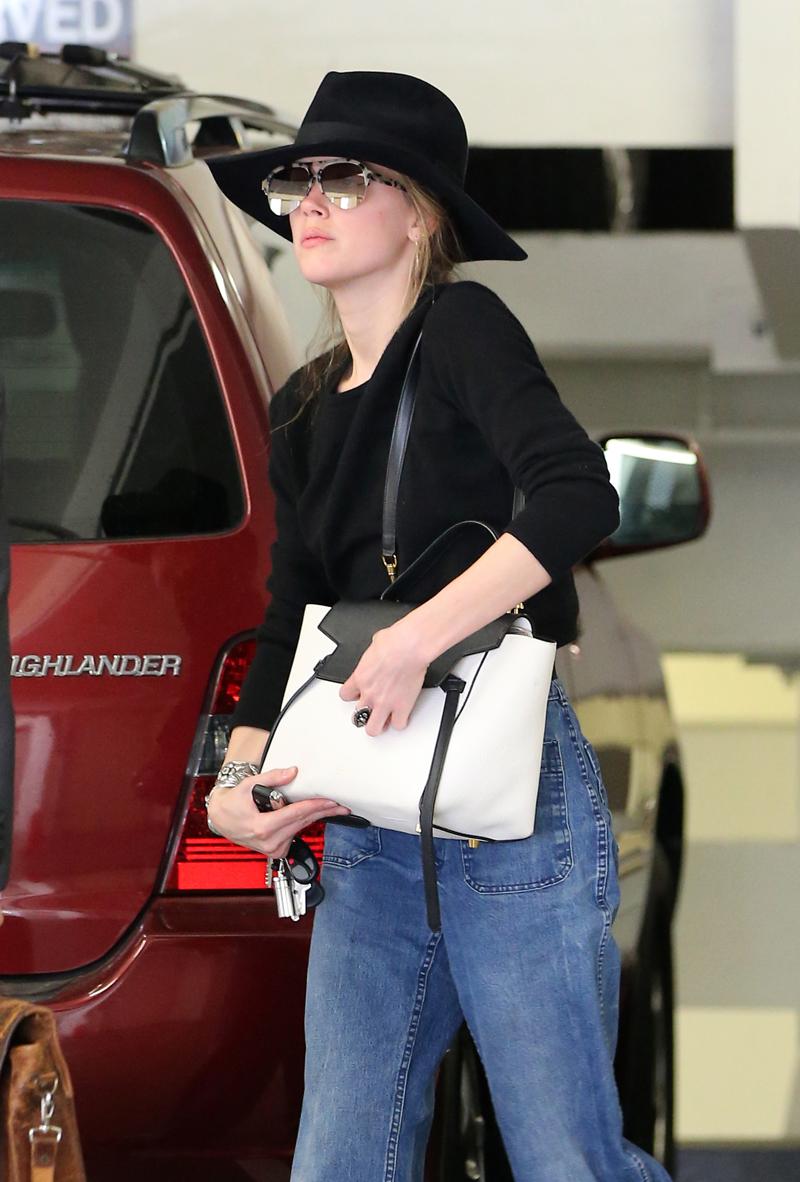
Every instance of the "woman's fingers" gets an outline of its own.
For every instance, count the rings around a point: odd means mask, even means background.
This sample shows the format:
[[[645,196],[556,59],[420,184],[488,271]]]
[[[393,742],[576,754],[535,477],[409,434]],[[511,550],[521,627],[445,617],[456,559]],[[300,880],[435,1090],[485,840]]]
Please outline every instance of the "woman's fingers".
[[[388,628],[377,630],[353,671],[340,688],[339,697],[348,702],[356,701],[356,711],[370,710],[370,716],[364,728],[367,735],[376,737],[391,727],[398,729],[405,729],[422,687],[427,666],[422,660],[416,643],[408,644],[407,617]]]
[[[317,797],[289,804],[282,798],[271,801],[273,809],[263,813],[258,809],[252,797],[252,789],[257,783],[280,793],[280,786],[288,784],[297,774],[297,767],[275,769],[242,779],[235,787],[214,790],[209,802],[209,818],[215,829],[235,843],[272,857],[285,856],[292,839],[298,832],[310,824],[327,816],[345,814],[350,811],[329,798]]]
[[[258,834],[268,840],[273,839],[280,840],[294,836],[296,832],[323,817],[333,815],[341,815],[349,810],[326,798],[309,798],[308,800],[287,804],[269,814],[265,814],[258,819],[264,823],[258,827],[263,831]]]
[[[296,775],[298,770],[296,766],[292,766],[287,768],[278,768],[263,772],[255,777],[248,777],[247,781],[252,784],[257,782],[263,785],[280,788],[280,786],[289,783]]]
[[[252,847],[271,857],[285,857],[292,840],[296,834],[315,822],[329,816],[346,814],[351,810],[323,798],[312,798],[305,801],[288,804],[270,814],[266,814],[264,819],[269,825],[267,833],[259,833],[260,843],[253,842]]]

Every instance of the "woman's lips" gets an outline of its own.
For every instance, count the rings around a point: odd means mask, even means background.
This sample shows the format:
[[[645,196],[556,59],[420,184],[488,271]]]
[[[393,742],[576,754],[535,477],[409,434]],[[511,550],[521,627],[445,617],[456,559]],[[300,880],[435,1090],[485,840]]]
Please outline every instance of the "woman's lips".
[[[323,243],[331,241],[331,239],[326,236],[320,235],[309,235],[303,238],[302,243],[303,247],[311,247],[319,245]]]

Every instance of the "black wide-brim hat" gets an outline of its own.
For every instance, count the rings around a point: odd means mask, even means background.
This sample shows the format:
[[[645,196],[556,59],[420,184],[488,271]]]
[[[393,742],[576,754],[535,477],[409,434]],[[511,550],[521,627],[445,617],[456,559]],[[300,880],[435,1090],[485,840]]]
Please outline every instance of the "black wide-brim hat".
[[[453,102],[434,86],[416,77],[398,73],[373,71],[331,72],[323,78],[293,143],[275,148],[209,158],[206,162],[223,193],[237,206],[287,239],[292,239],[289,217],[272,214],[260,184],[273,168],[301,157],[332,156],[352,157],[402,172],[435,196],[448,211],[467,260],[524,260],[528,254],[463,190],[468,156],[468,141],[463,119]]]

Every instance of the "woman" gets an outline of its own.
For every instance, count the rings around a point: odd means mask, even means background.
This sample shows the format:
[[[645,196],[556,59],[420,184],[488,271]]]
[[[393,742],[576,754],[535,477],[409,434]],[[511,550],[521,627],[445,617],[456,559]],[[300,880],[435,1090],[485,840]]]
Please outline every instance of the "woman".
[[[208,800],[210,824],[233,841],[273,856],[285,854],[291,836],[314,820],[347,813],[330,798],[287,804],[262,817],[250,798],[254,782],[285,787],[297,768],[253,776],[280,705],[305,604],[379,597],[389,577],[381,564],[381,501],[391,430],[410,349],[424,321],[417,404],[403,471],[398,516],[398,562],[401,570],[452,522],[474,517],[491,523],[500,537],[480,555],[461,550],[418,591],[416,609],[376,635],[340,695],[369,713],[367,735],[406,726],[430,662],[454,643],[524,600],[540,634],[564,645],[576,637],[577,603],[570,568],[617,527],[618,505],[601,452],[563,406],[522,327],[498,297],[479,283],[451,282],[458,259],[524,259],[524,253],[463,190],[468,139],[458,110],[436,87],[406,75],[358,71],[326,75],[292,145],[209,163],[217,181],[232,201],[291,240],[304,278],[329,292],[341,326],[341,341],[291,377],[272,400],[270,475],[276,498],[277,535],[269,584],[271,597],[219,783]],[[437,1066],[460,1024],[466,1018],[485,1067],[508,1156],[517,1182],[664,1182],[667,1173],[653,1159],[623,1139],[612,1065],[617,1029],[619,954],[609,929],[619,902],[616,843],[597,763],[558,679],[552,680],[534,835],[527,840],[479,845],[436,839],[441,929],[427,927],[417,837],[386,829],[327,825],[325,898],[314,920],[306,1004],[306,1089],[292,1176],[293,1182],[409,1182],[421,1179]],[[514,485],[526,493],[526,507],[509,523]]]

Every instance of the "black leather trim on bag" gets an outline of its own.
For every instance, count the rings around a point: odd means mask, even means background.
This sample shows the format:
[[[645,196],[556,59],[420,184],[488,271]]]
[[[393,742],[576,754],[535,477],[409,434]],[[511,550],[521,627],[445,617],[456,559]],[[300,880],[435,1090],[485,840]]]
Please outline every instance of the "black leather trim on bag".
[[[440,907],[435,862],[435,851],[433,833],[433,815],[445,759],[455,723],[459,699],[466,685],[463,679],[451,674],[445,680],[442,686],[446,696],[441,721],[428,778],[420,800],[421,853],[426,904],[427,920],[431,930],[438,930],[441,926]]]
[[[313,684],[316,674],[316,670],[309,678],[296,689],[289,699],[282,707],[279,713],[272,724],[266,743],[262,751],[259,763],[262,769],[279,723],[293,704],[302,693]]]
[[[320,679],[341,684],[351,675],[376,632],[389,627],[414,609],[415,605],[371,600],[367,601],[341,601],[332,607],[319,624],[320,631],[337,643],[337,648],[317,665],[315,672]],[[422,685],[426,688],[441,686],[457,661],[463,657],[497,648],[518,617],[509,615],[497,619],[477,630],[444,652],[429,665]]]
[[[405,590],[409,583],[424,576],[447,551],[463,532],[465,527],[479,527],[488,534],[492,542],[498,541],[498,534],[486,523],[476,519],[465,519],[447,528],[433,541],[385,588],[380,597],[384,601],[393,601],[401,588]]]

